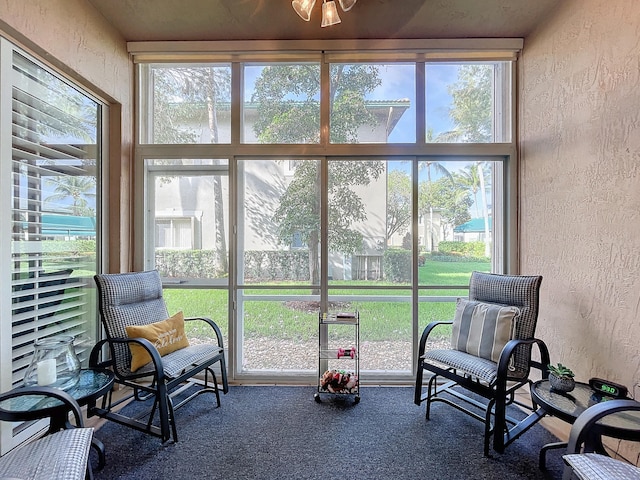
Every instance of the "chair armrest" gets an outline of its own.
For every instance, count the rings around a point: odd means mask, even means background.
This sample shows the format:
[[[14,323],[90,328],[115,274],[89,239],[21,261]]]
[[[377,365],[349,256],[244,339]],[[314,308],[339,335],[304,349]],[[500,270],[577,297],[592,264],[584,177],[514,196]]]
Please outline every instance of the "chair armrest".
[[[590,407],[578,416],[571,429],[566,454],[581,453],[583,443],[585,445],[584,452],[593,452],[595,446],[591,441],[593,439],[591,430],[596,423],[604,417],[618,412],[627,411],[640,411],[640,403],[634,400],[628,399],[616,399],[596,404]]]
[[[540,369],[544,378],[548,377],[547,365],[550,363],[550,360],[548,348],[545,343],[539,339],[534,338],[530,339],[513,339],[508,341],[502,349],[498,365],[498,376],[504,376],[507,374],[509,367],[510,359],[518,346],[523,345],[537,345],[540,352],[540,362],[530,362],[530,365]]]
[[[98,342],[92,349],[89,359],[89,366],[92,368],[107,368],[112,367],[116,376],[120,378],[130,378],[154,375],[159,380],[164,380],[165,376],[161,357],[157,349],[149,340],[138,337],[130,338],[118,338],[104,339]],[[121,344],[128,344],[131,343],[136,343],[142,346],[149,354],[154,365],[155,372],[150,372],[146,371],[142,374],[137,374],[134,372],[130,375],[124,375],[118,366],[115,361],[115,356],[114,345]],[[105,344],[109,346],[111,358],[101,362],[98,360],[102,352],[102,349]]]
[[[188,317],[190,318],[185,318],[185,322],[190,321],[194,321],[198,320],[207,323],[213,330],[216,336],[219,347],[224,348],[223,338],[221,330],[217,324],[212,319],[205,317]]]
[[[442,325],[449,325],[453,324],[453,321],[433,321],[428,324],[423,331],[419,344],[418,358],[422,357],[424,354],[428,338],[431,333],[437,326]]]
[[[529,363],[530,367],[534,367],[541,370],[543,379],[548,377],[547,365],[550,363],[550,358],[548,348],[545,343],[539,339],[533,338],[531,339],[512,339],[503,347],[498,364],[498,371],[497,378],[505,383],[508,377],[510,360],[517,347],[521,345],[537,345],[540,353],[540,362],[530,361]]]
[[[0,420],[16,422],[17,421],[30,421],[43,418],[49,418],[53,415],[58,415],[61,408],[73,413],[75,421],[76,427],[84,427],[83,416],[80,406],[74,398],[63,390],[51,387],[43,386],[33,386],[31,387],[20,387],[4,393],[0,394],[0,402],[13,398],[25,396],[42,396],[58,400],[61,404],[54,404],[31,410],[7,410],[0,407]]]

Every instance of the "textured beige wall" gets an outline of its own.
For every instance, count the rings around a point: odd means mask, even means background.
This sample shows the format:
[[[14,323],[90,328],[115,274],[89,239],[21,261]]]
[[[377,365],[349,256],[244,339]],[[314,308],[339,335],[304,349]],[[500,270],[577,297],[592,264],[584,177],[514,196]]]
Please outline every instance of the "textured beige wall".
[[[538,335],[549,345],[552,360],[573,366],[579,380],[600,376],[621,382],[631,389],[640,382],[640,5],[637,0],[565,0],[553,16],[526,39],[519,73],[521,102],[519,117],[521,160],[520,187],[521,273],[544,275]]]
[[[127,52],[126,42],[86,0],[0,0],[0,32],[8,36],[27,49],[110,104],[109,175],[109,269],[114,271],[127,268],[129,264],[129,213],[131,206],[129,191],[132,151],[133,121],[133,65]]]

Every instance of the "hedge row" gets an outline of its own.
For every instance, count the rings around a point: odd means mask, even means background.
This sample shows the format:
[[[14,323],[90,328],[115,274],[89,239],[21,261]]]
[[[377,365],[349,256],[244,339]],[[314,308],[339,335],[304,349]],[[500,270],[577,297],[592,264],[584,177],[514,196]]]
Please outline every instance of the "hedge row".
[[[438,244],[438,253],[441,255],[455,255],[469,257],[484,257],[485,243],[481,241],[466,242],[454,241],[443,241]]]
[[[246,251],[244,258],[244,280],[253,282],[266,281],[308,281],[310,276],[308,250],[294,250],[292,251]],[[162,276],[173,277],[206,278],[221,278],[227,274],[220,269],[219,258],[216,251],[210,250],[157,250],[156,255],[156,265]],[[456,262],[475,261],[484,261],[484,242],[440,242],[438,252],[420,254],[418,263],[421,267],[429,260]],[[411,251],[399,248],[388,248],[383,254],[383,275],[386,282],[405,283],[411,281],[412,265]]]
[[[266,281],[309,280],[308,251],[251,251],[245,252],[244,269],[244,281]],[[222,278],[228,274],[221,269],[219,256],[215,250],[176,250],[164,249],[156,251],[155,263],[157,268],[162,276],[174,278]]]

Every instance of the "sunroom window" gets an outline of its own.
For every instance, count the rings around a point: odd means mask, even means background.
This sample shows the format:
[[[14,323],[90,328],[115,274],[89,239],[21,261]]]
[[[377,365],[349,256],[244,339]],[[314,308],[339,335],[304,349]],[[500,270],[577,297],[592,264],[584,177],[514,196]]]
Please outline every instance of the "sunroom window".
[[[452,317],[456,297],[465,295],[472,270],[506,272],[512,267],[510,244],[515,160],[512,127],[512,76],[517,47],[479,52],[477,42],[468,42],[469,51],[409,47],[399,51],[377,43],[332,44],[334,51],[290,41],[292,50],[265,51],[264,44],[220,44],[199,44],[197,53],[139,52],[141,119],[169,136],[148,146],[151,137],[143,135],[136,161],[144,165],[146,191],[137,199],[145,204],[144,256],[146,268],[160,267],[174,311],[186,302],[218,313],[220,304],[228,305],[227,316],[216,319],[228,323],[229,367],[234,378],[313,383],[319,367],[316,351],[328,339],[317,325],[318,312],[334,309],[357,309],[361,312],[362,374],[365,381],[406,381],[413,376],[418,331],[431,319]],[[202,69],[228,65],[229,110],[208,108],[207,97],[186,105],[182,86],[190,81],[153,82],[158,71],[172,72],[199,57],[216,59],[193,64]],[[181,113],[207,112],[211,115],[199,130],[164,115],[160,106],[169,99]],[[203,211],[202,225],[187,226],[186,211]],[[224,124],[230,129],[228,137],[216,136],[215,129]],[[195,133],[187,143],[181,139],[190,128]],[[216,190],[214,177],[225,186]]]

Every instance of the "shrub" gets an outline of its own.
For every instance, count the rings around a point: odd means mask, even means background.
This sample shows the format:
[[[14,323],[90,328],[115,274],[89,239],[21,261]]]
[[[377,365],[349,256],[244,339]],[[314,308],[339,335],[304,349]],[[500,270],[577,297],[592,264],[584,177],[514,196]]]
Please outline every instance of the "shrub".
[[[447,255],[453,255],[469,257],[484,258],[485,243],[480,241],[467,242],[453,241],[441,241],[438,246],[438,252],[440,256]]]
[[[383,269],[385,280],[398,283],[410,282],[412,269],[411,267],[412,261],[411,251],[409,250],[394,248],[385,250],[383,260]]]
[[[304,250],[297,250],[293,251],[245,251],[245,266],[244,271],[245,279],[252,281],[290,281],[309,280],[308,251]],[[165,249],[156,251],[156,267],[162,276],[177,278],[183,277],[190,278],[222,278],[228,274],[221,269],[218,253],[213,250],[178,250]]]

